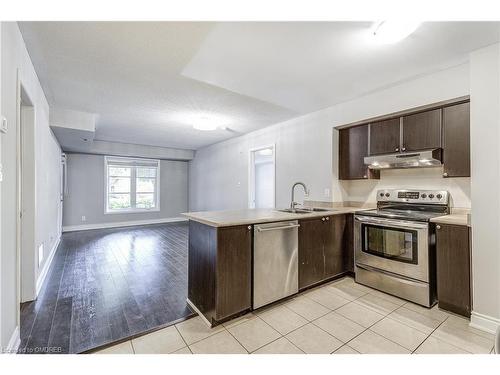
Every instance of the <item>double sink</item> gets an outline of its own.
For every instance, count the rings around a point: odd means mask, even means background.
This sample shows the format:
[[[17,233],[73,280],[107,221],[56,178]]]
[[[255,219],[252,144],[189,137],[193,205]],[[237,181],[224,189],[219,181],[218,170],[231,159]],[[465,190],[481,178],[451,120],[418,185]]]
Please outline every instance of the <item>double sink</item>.
[[[281,209],[277,210],[277,211],[289,213],[304,214],[316,212],[336,211],[334,210],[336,209],[326,208],[318,208],[315,207],[311,208],[293,208]]]

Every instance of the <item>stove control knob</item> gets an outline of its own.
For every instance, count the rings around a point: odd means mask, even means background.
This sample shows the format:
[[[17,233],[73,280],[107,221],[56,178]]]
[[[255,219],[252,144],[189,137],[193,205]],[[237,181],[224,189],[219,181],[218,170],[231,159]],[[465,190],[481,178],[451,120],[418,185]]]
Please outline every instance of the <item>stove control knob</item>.
[[[388,197],[391,195],[389,193],[385,193],[385,196]]]
[[[424,200],[427,196],[424,192],[421,196],[421,198],[424,198]]]
[[[441,194],[437,194],[436,197],[437,199],[441,199],[443,196]]]
[[[431,199],[434,198],[434,194],[429,194],[429,198]]]

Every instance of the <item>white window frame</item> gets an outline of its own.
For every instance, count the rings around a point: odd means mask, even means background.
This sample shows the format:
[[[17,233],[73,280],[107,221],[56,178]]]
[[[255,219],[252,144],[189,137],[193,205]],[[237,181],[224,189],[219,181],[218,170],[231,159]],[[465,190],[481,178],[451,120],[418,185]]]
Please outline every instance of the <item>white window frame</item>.
[[[273,151],[273,202],[272,207],[275,208],[276,204],[276,148],[274,143],[270,144],[253,148],[249,150],[249,165],[248,188],[248,207],[251,209],[255,208],[255,152],[265,149],[271,148]]]
[[[104,175],[105,179],[104,186],[104,214],[140,213],[155,212],[160,212],[160,160],[158,159],[135,158],[129,157],[105,156],[104,159]],[[119,160],[123,162],[129,161],[130,163],[129,167],[134,167],[134,163],[142,163],[146,162],[156,164],[156,176],[154,196],[155,198],[155,207],[150,209],[146,208],[138,208],[130,207],[132,208],[110,210],[109,207],[109,173],[108,163],[113,160]],[[131,203],[135,201],[136,189],[136,168],[132,168],[131,175],[131,188],[130,195]]]

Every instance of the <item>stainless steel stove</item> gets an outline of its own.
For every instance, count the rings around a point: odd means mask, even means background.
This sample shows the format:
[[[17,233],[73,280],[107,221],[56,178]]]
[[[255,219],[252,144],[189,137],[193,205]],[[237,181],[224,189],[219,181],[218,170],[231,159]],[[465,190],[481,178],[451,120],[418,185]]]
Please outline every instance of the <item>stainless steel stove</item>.
[[[448,191],[422,190],[379,190],[377,194],[377,209],[357,212],[355,216],[355,253],[356,281],[369,286],[428,307],[432,306],[436,301],[435,284],[435,239],[434,226],[430,224],[430,218],[449,214],[449,195]]]

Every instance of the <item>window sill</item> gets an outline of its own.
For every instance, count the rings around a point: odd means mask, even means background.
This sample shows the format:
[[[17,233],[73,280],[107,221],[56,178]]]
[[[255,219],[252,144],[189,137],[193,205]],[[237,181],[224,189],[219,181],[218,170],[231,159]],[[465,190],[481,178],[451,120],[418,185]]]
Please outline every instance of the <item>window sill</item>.
[[[157,208],[153,209],[139,209],[127,210],[123,210],[105,211],[104,213],[105,215],[122,214],[144,213],[159,212],[160,210],[160,208]]]

